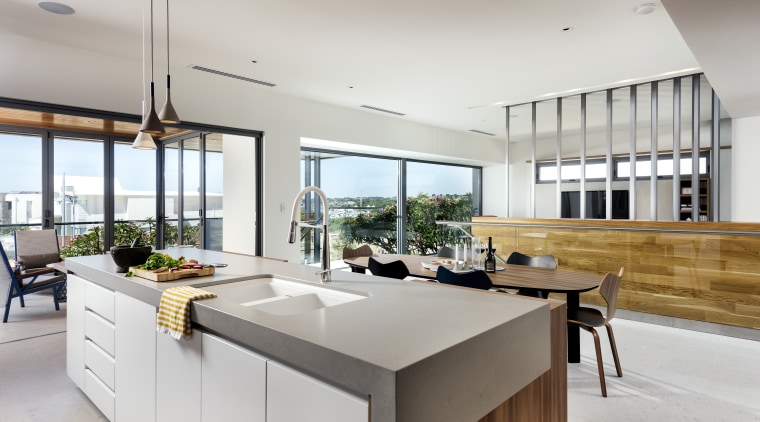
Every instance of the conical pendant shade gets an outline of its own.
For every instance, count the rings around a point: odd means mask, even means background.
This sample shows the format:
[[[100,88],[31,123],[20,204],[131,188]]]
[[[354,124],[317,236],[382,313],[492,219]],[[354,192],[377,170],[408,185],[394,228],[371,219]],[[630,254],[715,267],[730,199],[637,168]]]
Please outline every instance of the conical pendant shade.
[[[140,128],[140,132],[143,132],[151,134],[161,134],[165,132],[165,131],[155,111],[154,87],[154,83],[152,82],[150,83],[151,88],[150,105],[147,115],[146,115]]]
[[[173,106],[171,101],[170,90],[170,75],[167,74],[167,82],[166,97],[166,101],[163,107],[158,116],[161,122],[164,123],[177,124],[181,121]]]
[[[143,132],[138,132],[138,134],[134,141],[133,140],[132,148],[138,149],[149,150],[153,150],[158,149],[152,137],[149,133]]]

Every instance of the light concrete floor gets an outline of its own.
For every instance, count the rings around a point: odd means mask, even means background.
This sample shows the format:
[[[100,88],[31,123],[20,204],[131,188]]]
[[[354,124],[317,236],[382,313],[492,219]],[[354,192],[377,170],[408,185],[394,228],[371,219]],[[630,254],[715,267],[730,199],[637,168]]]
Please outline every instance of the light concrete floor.
[[[623,370],[623,378],[616,377],[606,332],[600,332],[607,376],[608,398],[601,397],[592,336],[581,331],[582,362],[568,366],[568,420],[582,422],[609,421],[760,421],[760,342],[615,318],[613,323]],[[30,297],[24,310],[14,300],[8,323],[0,325],[0,420],[4,422],[46,421],[68,421],[85,422],[106,420],[68,378],[65,369],[65,303],[59,312],[54,311],[50,296]]]

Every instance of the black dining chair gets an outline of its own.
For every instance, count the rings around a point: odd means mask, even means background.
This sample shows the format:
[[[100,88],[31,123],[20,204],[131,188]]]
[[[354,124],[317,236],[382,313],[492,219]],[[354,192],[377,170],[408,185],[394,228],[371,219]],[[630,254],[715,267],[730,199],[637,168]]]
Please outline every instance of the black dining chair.
[[[436,277],[437,281],[442,284],[446,284],[485,290],[490,290],[493,286],[492,282],[484,270],[478,270],[461,273],[456,273],[443,266],[439,266],[437,270]]]
[[[513,265],[521,265],[553,269],[557,268],[556,260],[554,256],[550,254],[534,257],[523,254],[515,251],[511,253],[507,259],[506,263]],[[549,293],[548,291],[532,289],[520,289],[516,292],[519,295],[542,298],[547,298]]]
[[[378,261],[373,257],[368,257],[368,268],[372,274],[377,276],[398,279],[403,279],[410,275],[408,268],[401,260],[392,261],[388,263],[382,263]]]

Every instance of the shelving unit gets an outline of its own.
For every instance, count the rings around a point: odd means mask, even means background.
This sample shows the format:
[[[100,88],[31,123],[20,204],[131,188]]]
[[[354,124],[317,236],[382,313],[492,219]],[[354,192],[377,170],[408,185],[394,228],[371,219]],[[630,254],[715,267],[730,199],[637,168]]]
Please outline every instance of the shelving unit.
[[[680,221],[687,221],[692,219],[692,209],[696,205],[692,203],[693,199],[692,191],[693,193],[692,181],[689,177],[680,180]],[[699,183],[698,202],[696,206],[698,206],[698,212],[697,221],[710,221],[710,187],[709,178],[700,178]]]

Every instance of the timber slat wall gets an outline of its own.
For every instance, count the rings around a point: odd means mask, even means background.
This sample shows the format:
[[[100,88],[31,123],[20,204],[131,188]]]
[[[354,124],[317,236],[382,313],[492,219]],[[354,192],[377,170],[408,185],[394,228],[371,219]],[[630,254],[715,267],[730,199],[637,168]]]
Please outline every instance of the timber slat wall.
[[[505,258],[514,250],[530,255],[554,254],[560,268],[599,274],[607,272],[617,273],[621,266],[626,268],[618,299],[618,308],[688,319],[760,329],[760,224],[742,223],[666,222],[591,220],[512,219],[493,217],[474,217],[473,222],[495,225],[472,225],[472,232],[477,236],[492,236],[498,255]],[[594,290],[581,295],[581,302],[602,305],[598,292]]]

